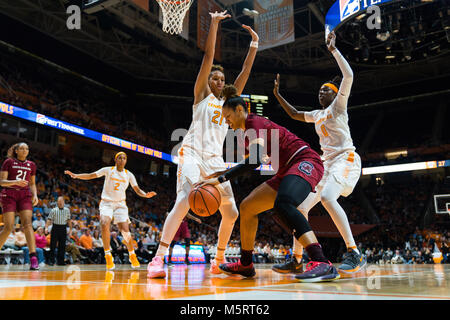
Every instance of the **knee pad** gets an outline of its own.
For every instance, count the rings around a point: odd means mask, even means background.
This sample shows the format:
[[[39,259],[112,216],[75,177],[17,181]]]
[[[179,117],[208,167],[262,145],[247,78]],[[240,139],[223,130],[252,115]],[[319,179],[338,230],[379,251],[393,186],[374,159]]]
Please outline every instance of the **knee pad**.
[[[190,248],[190,239],[185,239],[185,246],[186,248]]]
[[[274,213],[274,218],[289,234],[293,234],[297,239],[301,237],[306,232],[312,231],[310,226],[308,222],[301,212],[297,210],[295,201],[293,201],[288,197],[277,197],[274,207],[275,215]]]

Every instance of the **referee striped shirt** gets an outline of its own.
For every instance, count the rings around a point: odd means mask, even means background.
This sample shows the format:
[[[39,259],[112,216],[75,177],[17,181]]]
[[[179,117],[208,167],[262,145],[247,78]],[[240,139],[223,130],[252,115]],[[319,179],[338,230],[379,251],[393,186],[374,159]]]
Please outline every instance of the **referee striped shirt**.
[[[52,220],[53,224],[58,225],[66,225],[68,220],[70,220],[70,211],[69,209],[65,207],[62,209],[58,208],[60,207],[56,207],[51,210],[51,211],[48,217],[48,219]]]

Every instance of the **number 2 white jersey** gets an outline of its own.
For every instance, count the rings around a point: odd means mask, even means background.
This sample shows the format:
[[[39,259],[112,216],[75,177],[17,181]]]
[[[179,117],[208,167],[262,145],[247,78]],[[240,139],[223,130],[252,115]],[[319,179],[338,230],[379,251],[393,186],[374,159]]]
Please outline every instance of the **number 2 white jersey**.
[[[125,169],[123,171],[119,172],[115,166],[113,167],[105,167],[95,172],[96,176],[99,177],[105,176],[104,184],[101,199],[108,201],[122,201],[126,200],[126,190],[130,183],[132,187],[137,186],[137,183],[134,175],[129,171]]]
[[[219,100],[212,93],[193,107],[193,119],[187,134],[184,138],[181,147],[193,149],[199,156],[211,157],[222,156],[223,152],[223,144],[227,134],[228,127],[222,115],[222,106],[225,100]]]

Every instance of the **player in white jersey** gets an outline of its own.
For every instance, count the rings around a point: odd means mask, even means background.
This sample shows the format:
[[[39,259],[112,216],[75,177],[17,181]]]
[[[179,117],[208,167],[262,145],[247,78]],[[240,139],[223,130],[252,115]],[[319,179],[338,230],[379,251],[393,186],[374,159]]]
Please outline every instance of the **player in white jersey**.
[[[324,174],[321,181],[318,185],[316,193],[311,193],[307,198],[298,208],[307,218],[309,210],[320,201],[330,215],[344,240],[347,247],[347,252],[338,270],[344,273],[351,273],[359,271],[366,263],[365,257],[359,251],[354,240],[346,214],[337,201],[341,195],[346,197],[351,194],[360,177],[361,171],[361,159],[355,151],[348,124],[347,104],[353,80],[353,71],[348,63],[335,46],[336,35],[332,31],[327,38],[327,47],[336,60],[343,75],[342,83],[338,76],[332,81],[323,84],[319,92],[319,99],[322,109],[307,112],[299,111],[287,102],[279,93],[279,74],[275,80],[274,91],[275,96],[281,105],[291,118],[300,121],[314,123],[316,131],[319,136],[321,148],[323,152],[322,157],[324,164]],[[303,248],[294,237],[293,254],[293,259],[284,264],[274,266],[273,270],[282,273],[302,273],[302,267],[301,263]]]
[[[128,208],[126,204],[126,190],[130,184],[135,192],[140,196],[146,198],[151,198],[157,194],[154,192],[145,192],[139,188],[135,176],[128,170],[124,168],[127,161],[127,156],[124,152],[120,152],[115,155],[115,166],[102,168],[92,173],[75,174],[68,170],[63,172],[74,179],[89,180],[105,176],[103,189],[99,206],[101,230],[107,270],[113,270],[115,267],[111,252],[110,241],[110,228],[112,220],[117,225],[123,237],[129,252],[129,258],[132,268],[138,268],[140,265],[133,248],[133,241],[129,229],[129,223]]]
[[[177,190],[176,202],[165,221],[159,246],[156,254],[148,266],[148,278],[163,278],[167,275],[164,269],[164,257],[183,219],[189,210],[188,196],[194,184],[218,171],[225,171],[226,167],[223,158],[223,144],[228,131],[228,126],[222,116],[222,106],[224,101],[221,94],[225,84],[224,72],[222,67],[213,65],[217,33],[220,21],[231,16],[225,12],[210,13],[211,21],[203,60],[194,87],[193,119],[187,134],[184,138],[178,153]],[[235,203],[231,183],[226,183],[218,188],[221,195],[221,204],[219,208],[222,218],[218,233],[217,255],[211,262],[210,272],[214,274],[221,273],[218,265],[225,262],[224,253],[238,215],[238,210]],[[253,38],[241,72],[233,83],[241,95],[248,79],[257,51],[259,37],[249,26],[243,25]]]

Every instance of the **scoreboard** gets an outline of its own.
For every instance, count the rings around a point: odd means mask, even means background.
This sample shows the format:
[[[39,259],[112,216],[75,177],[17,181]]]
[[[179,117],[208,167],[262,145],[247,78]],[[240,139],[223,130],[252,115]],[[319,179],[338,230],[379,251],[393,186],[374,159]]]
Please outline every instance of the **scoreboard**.
[[[268,96],[262,95],[252,95],[242,94],[241,97],[243,97],[249,112],[254,113],[260,116],[264,116],[264,109],[265,107],[268,103]]]

